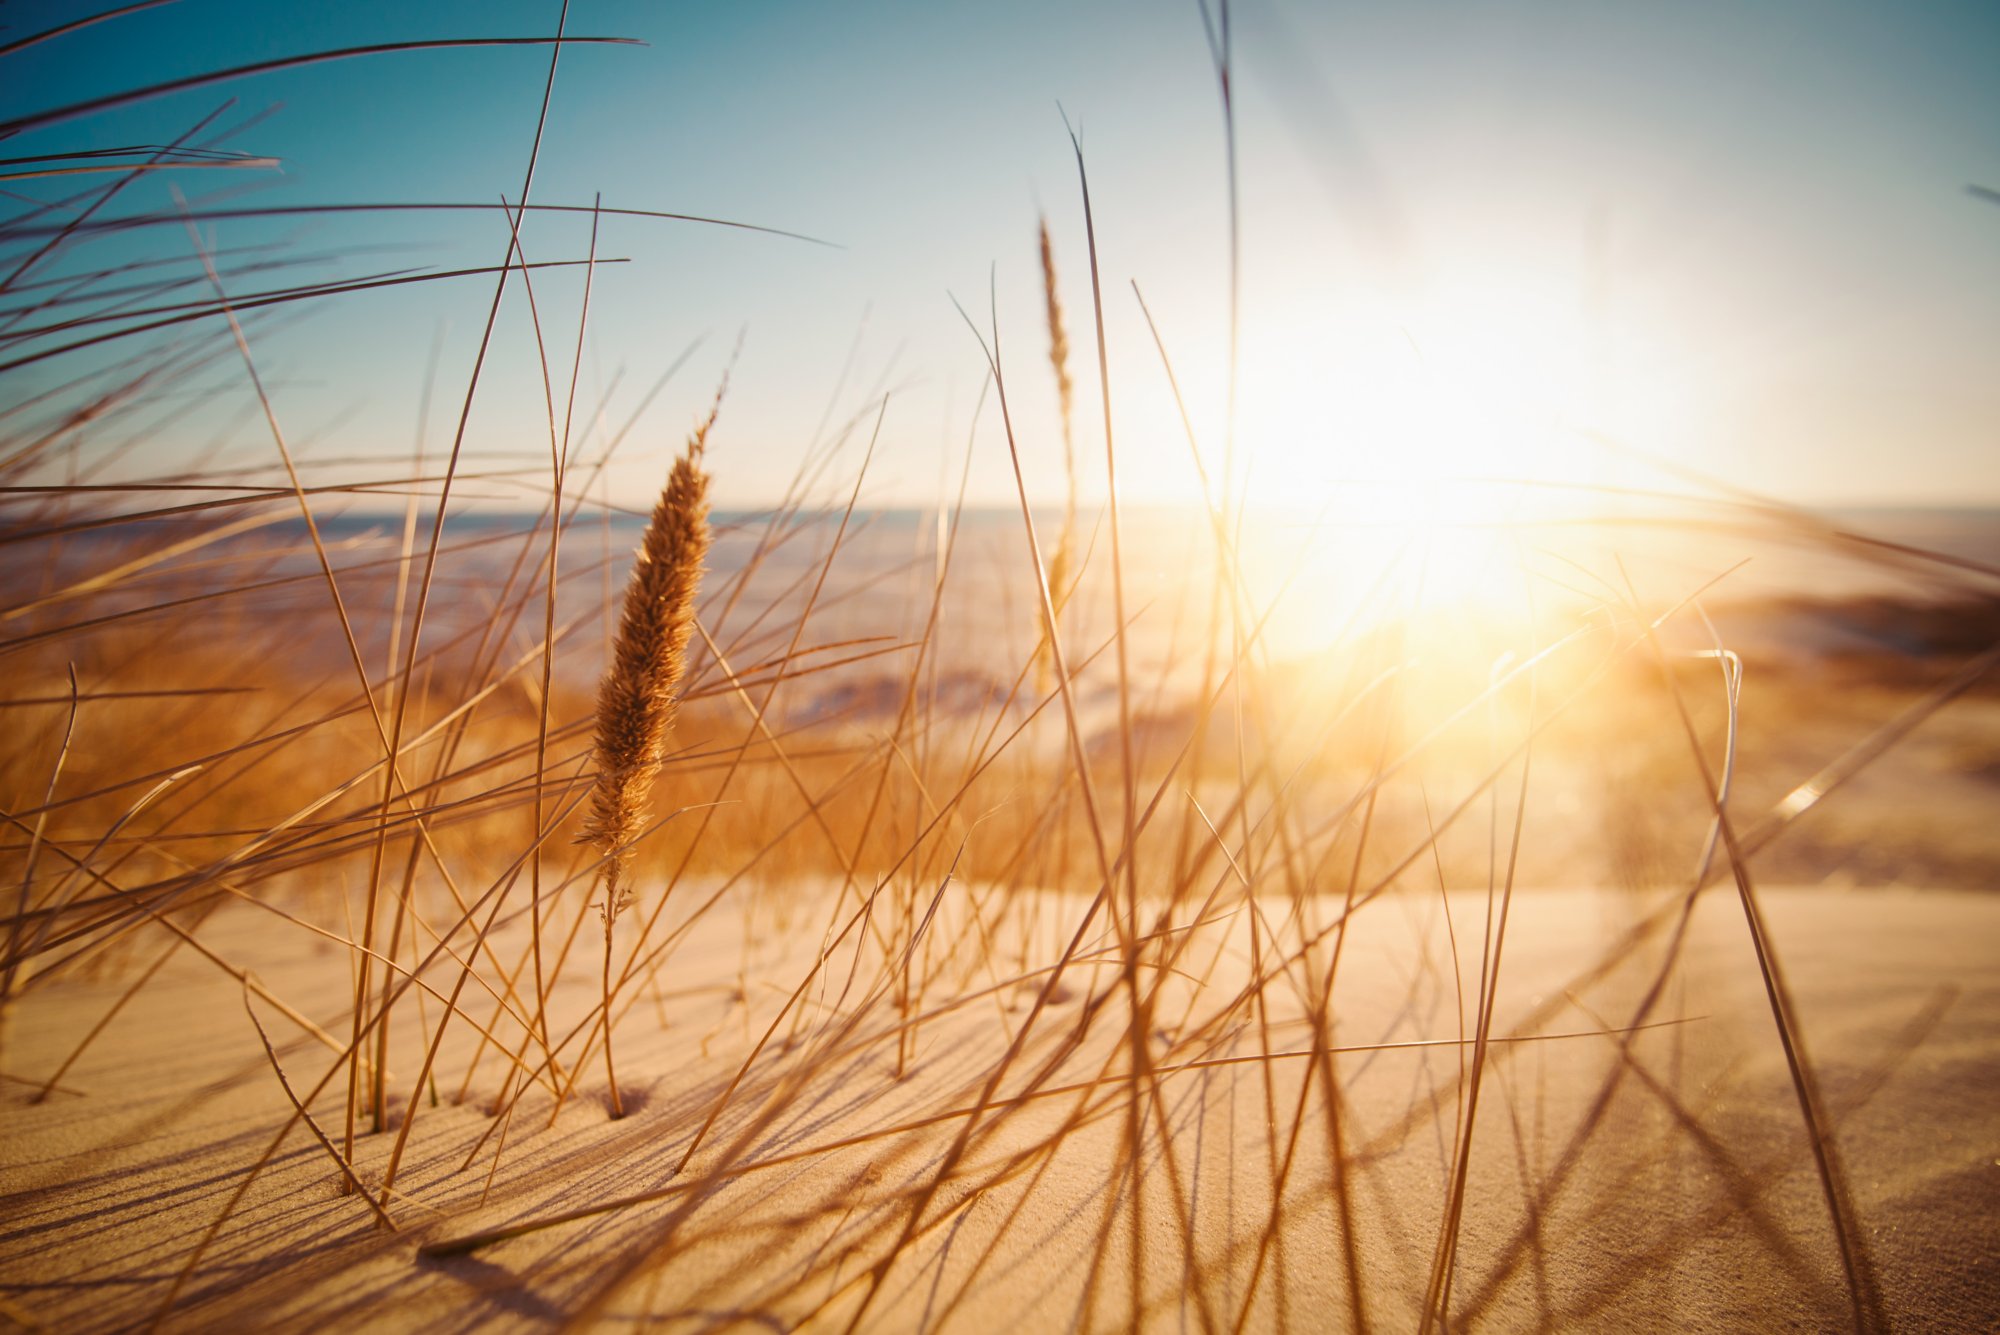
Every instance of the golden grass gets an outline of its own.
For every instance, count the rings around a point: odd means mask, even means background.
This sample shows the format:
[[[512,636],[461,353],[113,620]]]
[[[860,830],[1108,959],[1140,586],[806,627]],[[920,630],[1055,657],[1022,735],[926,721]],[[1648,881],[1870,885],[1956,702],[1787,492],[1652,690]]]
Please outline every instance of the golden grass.
[[[706,477],[701,460],[714,417],[712,411],[675,461],[635,558],[610,665],[600,685],[595,720],[594,760],[597,774],[582,838],[604,855],[603,1009],[609,1014],[613,999],[611,976],[615,921],[634,895],[620,877],[643,830],[653,786],[679,703],[678,694],[694,626],[695,603],[710,542]],[[612,1055],[611,1028],[605,1030],[606,1069],[613,1117],[623,1117]]]
[[[410,1326],[542,1302],[556,1324],[737,1315],[789,1325],[1004,1325],[987,1294],[1029,1295],[1043,1324],[1443,1328],[1665,1319],[1726,1230],[1769,1275],[1700,1309],[1875,1329],[1922,1306],[1922,1268],[1869,1218],[1897,1160],[1856,1161],[1863,1109],[1952,1005],[1934,996],[1901,1015],[1902,1050],[1816,1067],[1782,950],[1759,880],[1853,866],[1881,785],[1924,784],[1938,864],[1982,881],[2000,851],[1949,843],[1999,747],[1949,763],[1912,736],[1947,704],[1990,705],[1992,569],[1876,545],[1786,509],[1718,502],[1702,511],[1955,590],[1959,635],[1918,656],[1876,655],[1839,680],[1733,645],[1764,613],[1710,614],[1703,584],[1644,594],[1616,559],[1563,575],[1591,588],[1536,624],[1439,623],[1387,596],[1329,609],[1295,546],[1267,579],[1225,474],[1195,513],[1157,532],[1119,512],[1114,424],[1104,420],[1108,560],[1081,551],[1069,347],[1047,221],[1037,240],[1059,422],[1021,420],[996,320],[981,329],[1000,434],[1013,454],[1019,518],[940,509],[930,547],[858,505],[888,401],[853,403],[769,512],[708,515],[708,414],[673,463],[610,626],[626,528],[591,493],[614,450],[650,448],[640,409],[615,430],[575,411],[588,283],[567,383],[543,352],[547,469],[485,459],[468,424],[480,374],[469,377],[448,455],[361,480],[290,450],[275,404],[257,390],[282,466],[192,457],[141,483],[94,487],[124,421],[171,429],[174,380],[251,355],[279,302],[234,302],[231,254],[161,255],[210,284],[175,343],[143,316],[83,343],[53,330],[0,356],[78,368],[58,389],[0,404],[0,618],[7,1124],[123,1098],[190,1138],[186,1170],[129,1136],[95,1146],[134,1183],[100,1198],[108,1256],[68,1179],[8,1184],[37,1223],[0,1244],[10,1303],[77,1327],[259,1320]],[[544,350],[554,318],[520,234],[541,209],[590,213],[592,275],[601,206],[531,204],[532,165],[506,224],[481,356],[514,289]],[[0,223],[10,300],[90,233],[82,217],[54,234]],[[1044,547],[1020,441],[1061,432],[1062,527]],[[518,488],[538,509],[482,519],[451,507],[470,478]],[[1112,403],[1094,222],[1078,149],[1101,389]],[[133,1051],[204,987],[226,993],[226,1011],[186,1011],[173,1052]],[[199,125],[132,170],[213,161]],[[1789,1111],[1732,1143],[1726,1099]],[[355,498],[409,502],[373,532],[340,510]],[[1168,596],[1141,603],[1130,588],[1178,555]],[[1326,633],[1310,655],[1281,645],[1300,615]],[[1227,6],[1210,34],[1229,109]],[[326,1232],[327,1261],[292,1241],[300,1216]],[[1018,1275],[1051,1254],[1075,1259],[1048,1285]],[[1705,889],[1726,882],[1741,915],[1718,923]],[[1974,714],[1953,756],[2000,735]],[[735,1204],[741,1181],[774,1183],[762,1205]],[[610,1121],[593,1105],[599,1044]],[[169,1205],[139,1208],[149,1171]]]
[[[1056,545],[1049,559],[1049,580],[1056,610],[1060,615],[1072,589],[1072,569],[1076,559],[1076,539],[1078,480],[1073,428],[1074,387],[1069,370],[1069,347],[1059,294],[1053,247],[1045,216],[1038,224],[1038,251],[1043,283],[1045,312],[1049,342],[1049,360],[1058,392],[1058,404],[1064,460],[1064,509]]]

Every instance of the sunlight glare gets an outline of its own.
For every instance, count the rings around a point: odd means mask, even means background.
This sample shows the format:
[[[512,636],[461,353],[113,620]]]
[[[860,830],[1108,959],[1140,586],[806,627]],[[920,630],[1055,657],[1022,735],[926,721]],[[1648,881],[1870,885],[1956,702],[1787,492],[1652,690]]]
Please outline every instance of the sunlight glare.
[[[1493,282],[1457,285],[1423,301],[1292,322],[1290,337],[1245,359],[1260,368],[1246,386],[1242,434],[1250,497],[1313,532],[1304,576],[1324,606],[1373,597],[1372,623],[1422,612],[1503,621],[1526,615],[1514,527],[1547,515],[1562,497],[1574,501],[1598,478],[1598,463],[1582,431],[1603,409],[1601,384],[1575,303]]]

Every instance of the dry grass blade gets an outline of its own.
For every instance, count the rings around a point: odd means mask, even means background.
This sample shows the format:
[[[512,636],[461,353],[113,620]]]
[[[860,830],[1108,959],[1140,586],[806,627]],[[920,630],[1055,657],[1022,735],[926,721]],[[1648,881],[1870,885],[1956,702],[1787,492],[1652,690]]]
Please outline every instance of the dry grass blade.
[[[251,985],[246,977],[243,996],[245,1011],[256,1030],[272,1069],[297,1115],[305,1124],[327,1155],[332,1158],[350,1188],[360,1194],[380,1224],[389,1231],[396,1230],[394,1220],[355,1173],[352,1164],[343,1157],[297,1096],[285,1075],[276,1050],[251,1004]]]
[[[368,213],[526,212],[532,214],[598,215],[696,223],[775,236],[840,250],[836,242],[798,232],[744,221],[688,213],[625,207],[533,203],[513,206],[498,203],[405,201],[401,202],[250,206],[200,209],[193,214],[198,222],[295,217],[307,218]],[[135,214],[91,221],[67,228],[12,227],[8,232],[21,237],[115,232],[180,222],[177,214]]]
[[[315,64],[389,54],[483,47],[574,45],[592,44],[637,45],[632,39],[609,37],[553,37],[471,38],[370,44],[268,60],[168,81],[134,90],[108,95],[0,122],[0,137],[9,137],[33,129],[41,129],[177,93]]]
[[[592,260],[546,261],[535,265],[484,266],[441,272],[330,283],[293,291],[255,295],[239,303],[225,304],[220,302],[125,328],[35,351],[0,363],[0,373],[18,370],[53,358],[93,348],[117,340],[152,333],[183,324],[238,312],[350,293],[498,273],[503,275],[533,268],[557,268],[589,265]],[[43,331],[21,331],[13,337],[24,338],[39,336]],[[593,262],[601,265],[621,262],[607,257]]]
[[[13,1002],[26,929],[37,860],[41,848],[48,815],[75,733],[79,696],[75,668],[71,663],[67,668],[70,691],[67,700],[67,711],[61,739],[49,770],[49,778],[39,807],[25,858],[15,914],[8,928],[8,944],[4,978],[0,980],[0,1069],[4,1069],[4,1059],[10,1047]]]

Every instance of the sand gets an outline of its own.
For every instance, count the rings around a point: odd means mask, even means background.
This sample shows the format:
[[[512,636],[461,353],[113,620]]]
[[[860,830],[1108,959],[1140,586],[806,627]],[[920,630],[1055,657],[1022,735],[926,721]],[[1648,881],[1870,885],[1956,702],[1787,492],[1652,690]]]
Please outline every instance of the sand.
[[[671,1171],[742,1056],[811,962],[832,888],[761,890],[756,911],[707,914],[674,955],[660,1000],[642,996],[619,1026],[619,1060],[631,1116],[607,1118],[601,1069],[588,1069],[552,1127],[544,1091],[521,1100],[496,1167],[486,1107],[500,1080],[490,1058],[455,1104],[471,1031],[448,1043],[440,1105],[418,1118],[383,1229],[303,1127],[235,1197],[290,1112],[232,976],[181,950],[40,1104],[22,1079],[45,1078],[125,989],[120,977],[60,978],[28,992],[15,1015],[0,1133],[0,1313],[21,1325],[78,1331],[127,1329],[153,1320],[211,1225],[223,1220],[166,1312],[166,1328],[537,1330],[580,1324],[671,1330],[734,1327],[1000,1330],[1125,1328],[1137,1313],[1146,1329],[1417,1327],[1450,1194],[1462,1064],[1449,940],[1437,895],[1390,895],[1354,918],[1333,992],[1336,1045],[1414,1044],[1338,1056],[1341,1182],[1332,1171],[1333,1123],[1314,1083],[1281,1193],[1274,1191],[1312,1059],[1234,1060],[1314,1046],[1290,984],[1268,986],[1263,1024],[1240,1013],[1191,1040],[1250,976],[1248,913],[1241,904],[1197,932],[1157,1012],[1157,1097],[1137,1104],[1146,1122],[1135,1207],[1120,983],[1114,969],[1071,968],[999,1088],[1003,1104],[1047,1066],[1049,1094],[993,1115],[916,1221],[910,1212],[968,1120],[963,1114],[1031,1009],[1014,954],[1045,965],[1086,904],[1073,896],[1020,899],[984,961],[938,969],[899,1078],[894,994],[869,999],[869,963],[837,1013],[843,959],[794,1042],[767,1050],[680,1178]],[[1823,1192],[1734,889],[1723,883],[1698,900],[1680,967],[1629,1047],[1588,1030],[1625,1024],[1659,961],[1664,931],[1608,976],[1589,976],[1612,945],[1679,898],[1522,889],[1511,905],[1492,1036],[1571,1035],[1488,1047],[1447,1311],[1453,1328],[1833,1330],[1855,1322]],[[2000,899],[1954,891],[1763,889],[1760,893],[1850,1192],[1867,1312],[1903,1329],[1990,1329],[2000,1306]],[[211,918],[201,939],[332,1030],[346,1023],[348,955],[247,905]],[[419,1245],[664,1188],[663,1198],[445,1258],[421,1257]],[[296,1090],[328,1071],[333,1054],[260,1001],[256,1007]],[[1454,893],[1450,905],[1469,1017],[1486,895]],[[949,942],[981,890],[953,883],[932,928]],[[1047,1062],[1093,998],[1109,998],[1079,1048]],[[377,1183],[395,1137],[361,1138],[359,1172]],[[337,1141],[345,1089],[336,1078],[311,1110]],[[405,1088],[421,1056],[406,1020],[391,1065]],[[589,989],[566,982],[558,1010],[581,1016]]]

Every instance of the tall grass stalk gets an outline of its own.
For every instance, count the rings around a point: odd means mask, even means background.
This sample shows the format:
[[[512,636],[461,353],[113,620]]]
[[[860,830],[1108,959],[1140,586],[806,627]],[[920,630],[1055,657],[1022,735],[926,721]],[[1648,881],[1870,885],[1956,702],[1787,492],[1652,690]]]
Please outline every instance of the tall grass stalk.
[[[709,478],[702,465],[707,435],[716,417],[713,409],[674,462],[637,555],[626,593],[612,661],[599,687],[594,749],[598,773],[583,836],[604,858],[602,907],[604,936],[602,991],[605,1060],[612,1116],[625,1115],[612,1056],[614,923],[633,895],[625,880],[679,701],[676,693],[686,669],[688,645],[694,631],[695,604],[710,543],[707,493]]]
[[[1047,568],[1056,612],[1060,615],[1072,589],[1076,552],[1078,479],[1073,430],[1074,385],[1069,368],[1070,351],[1058,287],[1053,245],[1045,215],[1038,223],[1038,253],[1043,285],[1044,307],[1049,343],[1049,360],[1057,390],[1064,465],[1064,504],[1062,522]],[[1049,663],[1049,648],[1044,644],[1041,662]],[[1045,694],[1049,688],[1045,669],[1041,687]]]

